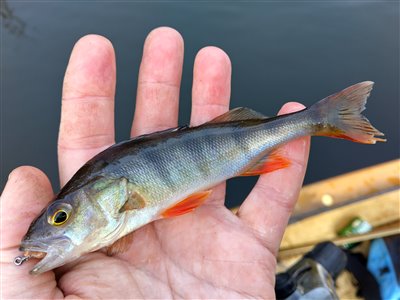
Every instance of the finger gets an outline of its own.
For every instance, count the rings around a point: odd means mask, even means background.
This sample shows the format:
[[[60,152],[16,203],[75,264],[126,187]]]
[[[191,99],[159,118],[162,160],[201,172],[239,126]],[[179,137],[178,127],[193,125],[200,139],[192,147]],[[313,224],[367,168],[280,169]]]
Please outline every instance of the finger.
[[[216,47],[206,47],[199,51],[195,59],[193,77],[192,100],[191,125],[196,126],[208,121],[224,113],[229,110],[229,105],[231,86],[231,63],[227,54],[222,50]]]
[[[165,27],[154,29],[148,36],[145,42],[139,74],[135,113],[131,131],[131,136],[135,136],[177,126],[178,116],[179,96],[179,92],[183,61],[183,40],[180,34],[174,29]]]
[[[310,142],[310,137],[304,137],[290,142],[282,147],[282,154],[291,161],[291,165],[287,168],[270,173],[262,175],[259,179],[254,188],[240,208],[238,213],[239,217],[257,232],[270,250],[274,253],[278,250],[281,239],[289,218],[294,206],[304,179],[308,158]],[[300,110],[305,107],[298,103],[291,102],[284,105],[278,114],[284,114]]]
[[[10,174],[9,179],[1,196],[1,204],[2,208],[0,217],[1,223],[0,233],[1,237],[1,268],[2,272],[1,281],[2,286],[7,288],[2,289],[1,299],[20,298],[30,298],[45,299],[56,296],[58,297],[62,296],[61,292],[55,289],[56,284],[54,280],[54,275],[51,271],[37,276],[33,276],[28,273],[38,260],[32,259],[19,266],[14,266],[13,259],[22,253],[18,250],[22,238],[26,233],[31,222],[40,212],[53,197],[52,189],[48,178],[38,169],[31,167],[19,167]]]
[[[106,38],[96,35],[89,35],[80,39],[76,44],[72,52],[65,75],[63,89],[61,119],[58,144],[59,165],[61,186],[63,186],[84,163],[96,154],[114,143],[114,100],[116,77],[115,55],[112,45]]]
[[[206,122],[224,113],[229,110],[229,106],[231,86],[231,63],[227,54],[222,50],[216,47],[205,47],[197,54],[194,65],[193,77],[192,98],[191,126],[196,126]],[[224,203],[225,193],[225,183],[213,188],[212,199],[220,203]]]
[[[2,225],[0,230],[2,239],[1,249],[5,249],[13,247],[18,247],[22,237],[26,232],[31,222],[52,198],[53,194],[50,182],[46,175],[39,170],[33,167],[24,166],[16,169],[11,172],[8,180],[1,197],[1,203],[2,207],[0,220]]]

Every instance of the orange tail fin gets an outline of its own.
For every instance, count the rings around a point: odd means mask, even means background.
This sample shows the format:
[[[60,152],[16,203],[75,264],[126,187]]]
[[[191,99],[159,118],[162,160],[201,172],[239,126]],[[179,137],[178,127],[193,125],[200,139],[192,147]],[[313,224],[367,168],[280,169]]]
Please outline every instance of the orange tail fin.
[[[374,144],[378,141],[383,142],[387,140],[381,137],[385,135],[371,125],[367,118],[360,113],[365,109],[365,105],[374,83],[370,81],[365,81],[351,86],[340,92],[332,95],[311,106],[308,110],[314,120],[315,130],[314,135],[319,135],[346,139],[361,143],[370,144]]]

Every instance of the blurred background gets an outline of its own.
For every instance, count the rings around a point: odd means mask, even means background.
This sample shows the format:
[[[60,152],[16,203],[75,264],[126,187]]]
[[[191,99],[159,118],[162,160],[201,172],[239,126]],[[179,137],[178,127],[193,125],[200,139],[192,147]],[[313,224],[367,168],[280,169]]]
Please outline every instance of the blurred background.
[[[386,134],[388,142],[371,146],[324,138],[313,138],[310,159],[305,184],[399,157],[399,1],[281,1],[228,3],[224,2],[211,2],[151,1],[147,2],[43,1],[5,1],[1,0],[1,162],[0,187],[2,191],[10,170],[22,165],[30,165],[40,168],[50,177],[55,191],[59,190],[56,149],[63,76],[73,44],[82,36],[91,33],[101,34],[111,40],[115,48],[117,59],[116,139],[120,141],[128,138],[134,109],[138,72],[144,39],[151,30],[159,26],[172,26],[183,35],[185,42],[185,60],[181,90],[180,125],[189,123],[193,61],[198,50],[207,45],[217,46],[225,50],[231,58],[233,70],[231,107],[246,106],[268,115],[274,115],[285,102],[295,100],[308,106],[319,100],[352,84],[366,80],[375,81],[375,87],[369,100],[366,115],[377,128]],[[232,207],[241,203],[255,182],[257,178],[239,178],[231,180],[228,186],[228,206]]]

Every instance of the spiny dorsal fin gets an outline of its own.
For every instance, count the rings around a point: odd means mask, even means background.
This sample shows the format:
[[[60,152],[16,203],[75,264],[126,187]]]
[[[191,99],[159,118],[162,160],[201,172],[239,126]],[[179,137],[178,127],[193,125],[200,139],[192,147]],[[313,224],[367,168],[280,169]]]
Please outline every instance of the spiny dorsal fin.
[[[128,191],[128,196],[126,201],[119,211],[120,213],[124,212],[128,210],[140,209],[145,207],[146,206],[146,202],[144,198],[138,193],[135,191]]]
[[[275,171],[284,168],[288,167],[290,164],[290,160],[283,156],[281,153],[280,149],[278,148],[259,161],[258,163],[250,168],[240,175],[241,176],[255,176]]]
[[[188,213],[192,211],[202,204],[211,193],[212,191],[210,190],[206,190],[208,191],[203,191],[194,193],[178,203],[162,212],[161,216],[165,218],[173,217]]]
[[[219,116],[208,122],[209,123],[219,123],[233,121],[237,121],[253,119],[266,119],[267,117],[260,113],[248,108],[244,107],[240,107],[233,109]]]
[[[133,240],[133,232],[124,236],[116,241],[111,245],[106,248],[106,252],[108,256],[111,256],[120,253],[124,252],[129,249],[130,246]]]

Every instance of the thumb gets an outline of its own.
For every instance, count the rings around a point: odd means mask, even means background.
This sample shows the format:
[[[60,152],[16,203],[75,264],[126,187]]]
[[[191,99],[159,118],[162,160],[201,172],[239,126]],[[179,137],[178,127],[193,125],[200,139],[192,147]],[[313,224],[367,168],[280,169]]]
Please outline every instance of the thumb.
[[[1,294],[1,299],[18,298],[33,298],[40,299],[58,297],[62,297],[61,291],[57,289],[53,271],[36,276],[30,275],[29,271],[37,261],[34,260],[25,262],[22,266],[16,266],[13,262],[14,258],[21,254],[18,249],[21,239],[27,231],[32,221],[52,198],[53,194],[50,182],[45,174],[36,168],[24,166],[16,169],[9,175],[8,181],[1,196],[0,228],[1,244],[0,248],[2,273],[1,280],[2,289]]]

